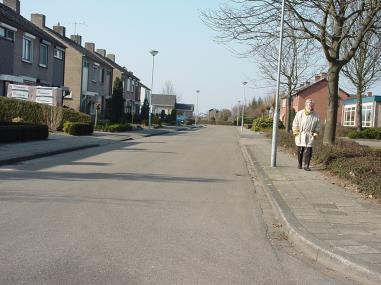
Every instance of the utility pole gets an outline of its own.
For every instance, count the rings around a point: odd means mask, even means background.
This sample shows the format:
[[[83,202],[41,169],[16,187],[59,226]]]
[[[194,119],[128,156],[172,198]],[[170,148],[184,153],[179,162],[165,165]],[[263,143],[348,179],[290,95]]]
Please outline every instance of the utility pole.
[[[246,103],[245,99],[246,101],[245,96],[245,92],[246,88],[245,87],[248,82],[244,81],[242,82],[243,88],[243,99],[242,110],[241,125],[241,134],[243,131],[244,118],[245,104]]]
[[[238,100],[237,116],[237,128],[239,126],[239,122],[240,108],[240,100]]]
[[[280,73],[282,57],[283,38],[284,16],[285,4],[285,0],[282,0],[281,22],[280,29],[279,55],[278,60],[278,65],[277,86],[277,91],[275,101],[275,108],[273,116],[273,126],[272,139],[271,160],[271,167],[276,167],[277,144],[278,127],[279,115],[279,104],[280,82]]]
[[[153,91],[154,75],[154,59],[155,57],[158,53],[159,52],[155,50],[151,50],[150,53],[151,54],[153,59],[152,70],[151,90],[151,91],[149,99],[149,128],[152,128],[151,118],[152,108],[152,95]]]

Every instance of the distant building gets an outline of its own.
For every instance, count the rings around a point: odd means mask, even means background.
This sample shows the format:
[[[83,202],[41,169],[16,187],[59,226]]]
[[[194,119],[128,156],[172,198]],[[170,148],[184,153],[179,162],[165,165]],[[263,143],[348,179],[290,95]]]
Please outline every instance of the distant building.
[[[306,99],[312,99],[315,103],[315,111],[319,114],[321,122],[325,123],[327,115],[327,109],[329,98],[328,82],[326,73],[322,73],[315,76],[313,83],[308,81],[301,85],[299,89],[292,95],[292,101],[291,105],[295,112],[304,109]],[[349,94],[345,91],[339,88],[339,98],[337,118],[337,122],[339,125],[341,121],[343,101],[349,97]],[[285,125],[286,107],[286,97],[282,97],[281,102],[280,114],[280,118]]]
[[[367,96],[362,98],[362,127],[368,127],[381,128],[381,96],[374,95],[370,92],[368,92]],[[356,120],[356,108],[357,98],[352,98],[356,96],[352,96],[343,102],[344,107],[342,111],[342,125],[345,126],[354,127]]]
[[[65,45],[20,15],[20,0],[4,0],[2,5],[0,2],[0,96],[6,96],[8,84],[34,85],[64,88]]]
[[[161,114],[163,110],[164,111],[166,115],[170,115],[173,109],[175,109],[176,99],[176,95],[156,94],[152,94],[151,102],[152,108],[152,113],[155,114]]]
[[[180,122],[182,121],[186,122],[188,120],[192,119],[194,115],[194,104],[187,104],[177,103],[175,104],[176,114],[176,122]]]
[[[219,111],[218,109],[212,108],[214,109],[210,109],[208,112],[208,123],[215,123],[217,119]]]

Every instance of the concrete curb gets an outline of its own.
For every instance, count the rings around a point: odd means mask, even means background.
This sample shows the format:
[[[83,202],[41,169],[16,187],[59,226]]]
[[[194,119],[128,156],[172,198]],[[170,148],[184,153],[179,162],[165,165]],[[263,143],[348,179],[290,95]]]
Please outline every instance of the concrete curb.
[[[19,162],[31,160],[44,157],[60,154],[70,152],[86,149],[91,148],[98,147],[101,145],[99,144],[90,144],[88,145],[87,145],[62,149],[40,153],[19,157],[2,160],[0,160],[0,166],[18,163]]]
[[[254,161],[248,151],[246,146],[241,145],[241,150],[244,158],[247,164],[249,173],[252,178],[259,182],[282,224],[284,230],[289,240],[293,242],[296,247],[315,261],[323,265],[333,269],[357,281],[368,284],[381,284],[381,274],[371,265],[357,260],[344,253],[338,252],[313,236],[304,227],[296,218],[278,191],[274,186],[268,176],[258,162]]]

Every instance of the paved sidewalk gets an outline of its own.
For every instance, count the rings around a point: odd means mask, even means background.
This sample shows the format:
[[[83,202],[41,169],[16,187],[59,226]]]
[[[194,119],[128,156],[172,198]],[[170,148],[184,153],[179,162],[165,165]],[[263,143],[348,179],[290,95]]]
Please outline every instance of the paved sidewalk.
[[[16,143],[0,144],[0,165],[10,164],[51,155],[105,145],[121,141],[134,140],[145,137],[175,133],[179,131],[184,131],[191,130],[193,127],[165,127],[158,129],[145,129],[138,131],[116,133],[96,132],[91,136],[71,136],[64,134],[50,134],[47,140],[24,142]]]
[[[365,200],[357,194],[346,190],[331,183],[317,170],[313,168],[311,172],[297,169],[297,160],[288,154],[278,151],[276,168],[270,168],[271,140],[266,138],[262,135],[245,129],[244,133],[240,135],[240,144],[250,172],[254,179],[259,181],[271,202],[281,221],[285,232],[290,240],[300,249],[315,260],[329,267],[342,272],[366,284],[381,284],[381,206],[372,201]]]

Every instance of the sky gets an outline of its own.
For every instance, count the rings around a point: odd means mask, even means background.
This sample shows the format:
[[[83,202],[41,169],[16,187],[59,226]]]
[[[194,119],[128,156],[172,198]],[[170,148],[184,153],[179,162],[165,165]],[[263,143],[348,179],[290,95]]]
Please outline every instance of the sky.
[[[151,87],[152,57],[149,51],[153,49],[160,51],[155,58],[154,82],[153,93],[160,93],[166,81],[171,81],[182,103],[196,104],[196,90],[200,90],[199,97],[199,113],[205,112],[212,108],[230,108],[237,104],[238,99],[242,101],[243,92],[242,81],[249,81],[245,91],[247,100],[272,93],[275,87],[263,80],[254,62],[247,59],[239,58],[233,55],[229,48],[214,41],[216,34],[201,21],[200,11],[206,9],[216,9],[227,0],[100,0],[67,0],[63,1],[53,0],[21,0],[21,13],[25,18],[30,19],[30,13],[40,13],[46,15],[46,23],[49,28],[58,23],[66,27],[67,37],[75,33],[75,22],[79,23],[76,32],[82,36],[82,42],[95,42],[95,48],[104,48],[109,53],[114,53],[118,63],[134,73],[146,86]],[[381,94],[381,84],[374,89],[375,93]],[[344,81],[341,85],[351,91],[351,87]]]

